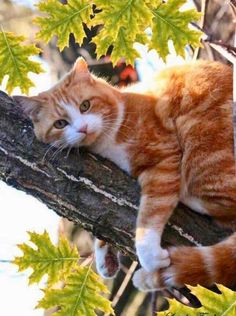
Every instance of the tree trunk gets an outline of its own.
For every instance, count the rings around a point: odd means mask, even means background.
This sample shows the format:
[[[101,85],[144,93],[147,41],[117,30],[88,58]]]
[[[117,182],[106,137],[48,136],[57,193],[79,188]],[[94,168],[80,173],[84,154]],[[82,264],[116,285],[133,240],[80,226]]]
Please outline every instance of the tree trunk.
[[[24,191],[40,200],[57,213],[77,223],[98,237],[108,241],[133,258],[135,258],[135,253],[133,245],[134,230],[139,198],[139,188],[135,180],[131,178],[110,162],[80,149],[80,154],[75,150],[68,155],[64,151],[53,158],[53,149],[47,152],[48,146],[37,141],[34,135],[32,125],[22,112],[9,96],[0,91],[0,178],[11,186]],[[165,244],[201,244],[206,245],[215,243],[231,233],[213,224],[211,219],[205,216],[198,215],[186,207],[180,204],[175,211],[166,228],[163,239]]]

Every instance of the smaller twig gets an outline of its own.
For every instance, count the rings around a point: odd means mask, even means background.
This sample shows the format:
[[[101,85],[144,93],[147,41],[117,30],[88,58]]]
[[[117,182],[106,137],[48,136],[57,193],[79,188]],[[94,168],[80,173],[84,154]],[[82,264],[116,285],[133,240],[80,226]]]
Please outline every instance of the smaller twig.
[[[131,265],[123,281],[112,302],[112,306],[115,307],[119,300],[119,299],[123,293],[129,282],[135,270],[138,265],[138,262],[136,261],[134,261]],[[106,314],[105,316],[107,316]]]
[[[156,316],[157,310],[157,300],[159,292],[157,291],[155,291],[151,293],[151,304],[152,312],[152,316]]]
[[[219,26],[219,22],[227,11],[228,9],[228,4],[229,3],[225,2],[219,7],[219,9],[214,16],[214,18],[211,24],[211,29],[213,33],[217,28]]]
[[[94,259],[94,254],[92,254],[84,260],[80,265],[80,267],[83,267],[92,263]]]
[[[2,259],[0,259],[0,263],[12,263],[12,260]]]
[[[212,39],[212,37],[205,32],[200,26],[193,22],[190,24],[195,27],[197,29],[201,31],[204,35],[203,34],[203,39],[204,41],[210,43],[208,44],[232,63],[236,63],[236,47],[234,47],[221,41],[217,41]]]
[[[121,271],[125,273],[126,275],[128,273],[129,269],[130,268],[127,268],[124,264],[120,263],[120,267]]]
[[[218,45],[224,48],[230,53],[234,56],[236,57],[236,47],[232,46],[233,45],[226,44],[219,40],[209,40],[207,39],[204,41],[208,41],[212,44]]]

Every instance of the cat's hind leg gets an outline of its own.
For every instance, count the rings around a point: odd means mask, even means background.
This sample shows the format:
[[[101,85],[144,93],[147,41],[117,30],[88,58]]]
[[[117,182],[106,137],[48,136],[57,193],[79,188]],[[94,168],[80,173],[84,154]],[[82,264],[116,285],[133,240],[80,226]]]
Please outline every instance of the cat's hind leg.
[[[104,278],[114,278],[119,270],[120,265],[119,262],[118,254],[117,250],[112,247],[111,245],[104,241],[103,240],[95,239],[95,255],[97,272]]]

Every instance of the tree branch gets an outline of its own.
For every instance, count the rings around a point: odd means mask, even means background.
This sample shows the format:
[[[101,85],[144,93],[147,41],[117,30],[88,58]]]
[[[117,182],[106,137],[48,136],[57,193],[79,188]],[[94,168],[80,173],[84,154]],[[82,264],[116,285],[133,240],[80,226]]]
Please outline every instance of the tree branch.
[[[28,119],[24,117],[20,110],[10,97],[0,91],[0,178],[8,184],[16,188],[24,191],[40,200],[57,213],[79,224],[96,236],[108,241],[133,258],[135,258],[133,243],[134,230],[139,197],[139,188],[135,180],[129,177],[110,162],[83,151],[79,154],[73,151],[67,158],[64,152],[58,155],[53,161],[51,151],[45,156],[48,146],[39,142],[35,138],[32,126]],[[184,206],[179,205],[166,228],[163,239],[166,244],[213,244],[231,233],[213,224],[211,220],[207,217],[196,214]]]

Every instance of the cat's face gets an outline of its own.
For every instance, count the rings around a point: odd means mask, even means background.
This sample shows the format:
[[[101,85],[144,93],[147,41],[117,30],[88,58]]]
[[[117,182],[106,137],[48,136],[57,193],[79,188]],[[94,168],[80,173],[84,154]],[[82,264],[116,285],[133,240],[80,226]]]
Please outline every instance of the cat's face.
[[[42,93],[35,97],[28,97],[18,96],[14,97],[19,104],[23,107],[24,111],[33,121],[35,133],[38,139],[46,143],[50,143],[57,147],[75,147],[83,145],[87,146],[91,145],[100,137],[106,135],[109,137],[109,134],[115,124],[118,113],[118,104],[121,97],[118,91],[110,86],[104,81],[96,78],[89,73],[87,66],[84,60],[80,58],[77,61],[72,71],[65,76],[66,77],[51,89]]]

